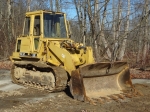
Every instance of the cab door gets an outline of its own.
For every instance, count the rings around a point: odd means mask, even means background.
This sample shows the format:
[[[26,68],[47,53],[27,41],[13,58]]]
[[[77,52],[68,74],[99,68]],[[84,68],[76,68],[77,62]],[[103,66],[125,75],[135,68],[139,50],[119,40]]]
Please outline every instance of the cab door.
[[[40,42],[41,32],[41,23],[40,25],[41,21],[40,23],[41,20],[41,16],[39,15],[35,15],[34,18],[33,31],[33,43],[34,47],[33,45],[33,51],[38,51]]]

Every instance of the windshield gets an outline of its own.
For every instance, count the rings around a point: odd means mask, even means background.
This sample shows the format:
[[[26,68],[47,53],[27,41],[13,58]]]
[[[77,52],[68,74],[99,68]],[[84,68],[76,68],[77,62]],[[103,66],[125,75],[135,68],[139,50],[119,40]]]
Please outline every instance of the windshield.
[[[64,38],[68,37],[66,35],[66,31],[64,19],[64,16],[60,14],[56,14],[44,13],[44,37],[51,38],[51,37],[54,38]]]
[[[29,35],[30,27],[30,17],[26,17],[25,20],[24,35],[26,35],[24,36]]]

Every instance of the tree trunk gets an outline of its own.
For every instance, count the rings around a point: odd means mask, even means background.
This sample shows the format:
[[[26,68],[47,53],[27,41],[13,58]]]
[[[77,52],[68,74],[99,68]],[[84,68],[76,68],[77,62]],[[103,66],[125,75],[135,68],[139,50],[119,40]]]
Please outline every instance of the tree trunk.
[[[98,48],[98,44],[97,40],[99,39],[96,38],[95,34],[96,36],[95,32],[96,34],[96,31],[94,31],[94,42],[95,46],[94,44],[95,52],[96,61],[99,61],[99,54],[98,50],[99,52]],[[96,26],[96,22],[98,18],[97,18],[98,4],[98,0],[95,0],[95,4],[94,17],[93,19],[94,23],[95,28]],[[96,30],[96,29],[97,28],[93,29]]]
[[[5,49],[4,56],[5,58],[9,56],[9,47],[12,35],[10,34],[12,33],[11,30],[12,29],[11,26],[11,0],[7,0],[7,31],[6,31],[8,35],[6,36],[5,37]]]
[[[102,23],[100,29],[101,27],[100,32],[100,36],[102,37],[100,37],[104,46],[106,50],[106,55],[107,53],[108,60],[111,60],[111,52],[108,46],[108,42],[106,41],[105,36],[103,31],[105,30],[104,25],[105,23],[104,22],[106,19],[106,15],[107,7],[109,0],[105,0],[104,10],[103,15]]]
[[[30,11],[30,6],[31,0],[27,0],[27,11]]]
[[[116,53],[115,49],[116,51],[115,47],[116,35],[116,27],[115,29],[116,24],[115,19],[116,19],[115,8],[115,0],[113,0],[112,8],[113,16],[113,23],[112,27],[113,35],[113,47],[112,56],[112,60],[115,60],[115,51]]]
[[[84,5],[83,3],[84,7],[84,18],[82,23],[83,25],[83,33],[82,31],[83,37],[83,44],[85,47],[86,43],[86,1],[84,0]]]
[[[82,17],[83,19],[82,15],[81,6],[81,1],[79,0],[74,0],[76,10],[78,19],[79,27],[79,32],[80,36],[76,38],[78,39],[75,40],[79,41],[80,40],[81,42],[81,38],[83,35],[82,36],[83,30],[83,25],[82,21],[83,23]]]
[[[114,50],[115,48],[114,53],[115,55],[114,60],[118,60],[118,56],[119,44],[119,39],[120,31],[122,20],[121,21],[122,11],[122,2],[123,1],[119,0],[118,11],[118,18],[117,22],[118,20],[116,31],[116,37],[115,46]]]
[[[120,50],[119,54],[117,58],[118,60],[122,60],[125,52],[126,44],[127,39],[127,35],[126,35],[123,40],[122,45],[120,49]],[[127,17],[127,21],[125,31],[126,32],[130,31],[129,30],[129,22],[130,8],[130,0],[128,0],[128,6]]]
[[[8,37],[10,41],[12,37],[12,35],[11,28],[12,30],[11,25],[11,19],[12,21],[11,14],[11,0],[7,0],[7,4],[8,12],[7,17],[8,23],[7,21],[8,27]]]
[[[0,1],[0,20],[2,20],[2,1]]]
[[[96,36],[95,32],[96,34],[95,29],[95,13],[94,11],[94,16],[92,16],[92,11],[91,6],[92,8],[90,0],[87,0],[87,8],[88,10],[87,11],[90,24],[90,28],[91,36],[94,41],[93,43],[94,45],[93,44],[94,48],[94,54],[96,62],[98,58],[97,51],[97,45]]]
[[[59,12],[60,10],[60,5],[58,0],[55,0],[55,11]]]
[[[53,0],[50,0],[50,10],[53,11]]]
[[[16,36],[15,35],[14,22],[14,3],[11,5],[13,6],[12,13],[12,20],[11,18],[12,21],[11,23],[12,29],[11,28],[12,36],[14,39]]]
[[[146,18],[145,21],[145,29],[143,30],[145,30],[144,34],[145,32],[144,41],[143,46],[144,44],[143,48],[142,61],[142,68],[144,69],[145,68],[146,60],[147,51],[148,43],[148,24],[147,26],[148,22],[148,18]],[[149,13],[148,12],[148,0],[145,0],[145,14]]]

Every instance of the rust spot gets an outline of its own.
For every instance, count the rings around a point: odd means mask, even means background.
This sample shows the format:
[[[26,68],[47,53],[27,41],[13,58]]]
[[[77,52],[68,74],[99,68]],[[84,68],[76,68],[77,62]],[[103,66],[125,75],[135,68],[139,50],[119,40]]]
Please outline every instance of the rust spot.
[[[73,72],[72,70],[71,77],[70,86],[70,90],[75,100],[76,99],[81,101],[85,101],[86,94],[85,93],[85,89],[83,83],[83,79],[78,70],[74,70]]]

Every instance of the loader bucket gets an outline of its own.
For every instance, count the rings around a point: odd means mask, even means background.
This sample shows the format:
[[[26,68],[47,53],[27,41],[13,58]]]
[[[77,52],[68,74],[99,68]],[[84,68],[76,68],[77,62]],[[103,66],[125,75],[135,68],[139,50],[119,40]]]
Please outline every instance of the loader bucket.
[[[89,64],[81,67],[78,69],[74,71],[72,71],[70,85],[70,90],[74,98],[79,100],[81,101],[85,101],[87,97],[92,98],[96,98],[108,96],[114,94],[118,94],[122,93],[122,91],[132,87],[132,83],[130,77],[129,68],[127,62],[112,62],[114,63],[106,62],[101,62],[99,63]]]

